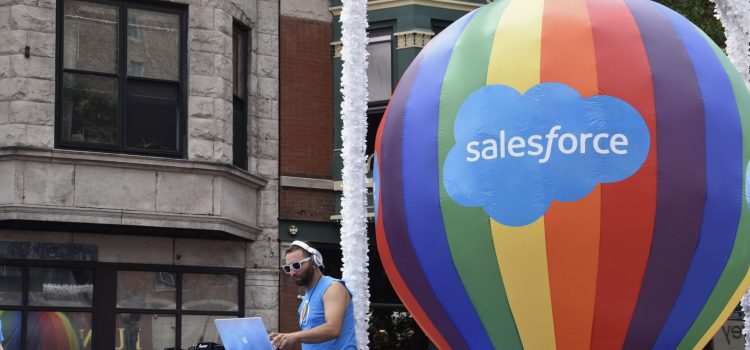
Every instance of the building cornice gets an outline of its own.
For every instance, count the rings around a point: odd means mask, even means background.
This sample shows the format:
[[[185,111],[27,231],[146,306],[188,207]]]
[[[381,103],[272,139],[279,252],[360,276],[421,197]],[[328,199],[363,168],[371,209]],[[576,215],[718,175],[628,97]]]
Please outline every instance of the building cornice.
[[[393,34],[397,41],[397,49],[416,48],[423,48],[431,39],[435,35],[433,31],[414,30],[409,31],[399,32]]]
[[[367,2],[368,7],[368,11],[380,10],[384,9],[412,5],[417,5],[452,10],[456,10],[468,12],[484,5],[485,4],[464,1],[452,0],[376,0]],[[342,6],[334,6],[329,9],[334,16],[339,16],[342,10]]]
[[[267,184],[268,180],[241,170],[229,164],[213,163],[200,161],[122,154],[54,149],[50,150],[18,148],[0,148],[0,161],[13,160],[44,161],[48,162],[81,165],[104,166],[119,168],[169,171],[173,172],[203,174],[225,177],[254,189],[263,188]]]

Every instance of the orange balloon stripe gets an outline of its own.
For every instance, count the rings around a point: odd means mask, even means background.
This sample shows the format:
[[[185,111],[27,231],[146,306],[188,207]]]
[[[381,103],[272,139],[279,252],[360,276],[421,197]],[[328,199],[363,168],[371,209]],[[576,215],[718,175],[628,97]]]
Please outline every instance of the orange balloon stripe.
[[[601,237],[595,311],[591,348],[598,349],[621,349],[624,342],[638,297],[651,246],[656,206],[657,154],[656,144],[657,136],[652,74],[639,29],[627,6],[621,1],[587,0],[595,42],[600,93],[617,97],[627,102],[639,111],[650,131],[651,143],[649,155],[638,172],[622,182],[602,185],[601,228],[608,234]]]
[[[376,234],[376,242],[383,267],[394,290],[418,325],[425,333],[432,342],[440,349],[451,349],[449,344],[437,329],[406,285],[401,275],[398,271],[393,262],[386,237],[382,214],[380,211],[376,221],[376,231],[383,234]],[[382,129],[384,125],[390,108],[390,103],[385,111],[383,119],[376,134],[375,146],[377,154],[381,154],[380,148],[382,137]],[[377,207],[382,209],[382,199],[378,200]]]
[[[550,287],[556,344],[558,350],[579,350],[588,348],[593,325],[600,229],[601,190],[598,184],[590,194],[576,202],[553,202],[545,216],[545,233]],[[541,82],[562,82],[574,88],[585,98],[598,94],[597,76],[594,46],[585,0],[569,0],[567,1],[546,1],[545,5],[542,32],[541,61]]]

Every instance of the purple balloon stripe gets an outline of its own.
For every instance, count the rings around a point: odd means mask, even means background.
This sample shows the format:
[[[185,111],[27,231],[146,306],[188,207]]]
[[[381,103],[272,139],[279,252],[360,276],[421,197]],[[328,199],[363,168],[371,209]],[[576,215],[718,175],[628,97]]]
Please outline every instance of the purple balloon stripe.
[[[455,267],[448,243],[440,205],[440,189],[438,177],[438,129],[440,97],[444,76],[456,42],[475,12],[472,12],[447,28],[423,50],[424,56],[406,106],[403,134],[405,141],[403,149],[403,174],[405,210],[409,234],[418,258],[430,284],[444,307],[448,312],[471,349],[488,349],[494,347],[472,303]]]
[[[381,181],[380,195],[383,204],[379,211],[383,218],[384,231],[388,233],[386,237],[393,261],[407,286],[425,311],[429,312],[429,316],[446,341],[457,349],[469,349],[465,340],[432,289],[420,264],[409,236],[405,214],[403,191],[403,134],[404,112],[406,101],[411,93],[418,68],[424,56],[424,51],[416,57],[402,77],[398,87],[391,99],[389,110],[382,132],[379,173]]]
[[[682,289],[672,310],[655,344],[654,349],[675,349],[701,311],[709,297],[726,264],[734,245],[742,207],[742,182],[743,178],[742,133],[739,112],[731,83],[720,61],[709,44],[694,25],[678,14],[661,5],[657,5],[663,14],[671,21],[682,38],[693,61],[703,97],[705,109],[707,194],[700,240]]]
[[[625,0],[640,30],[653,75],[656,106],[657,142],[657,156],[657,201],[653,240],[651,250],[638,300],[624,345],[626,349],[648,349],[652,347],[673,306],[682,286],[698,242],[706,197],[705,130],[702,98],[690,58],[677,32],[651,1],[643,0]]]

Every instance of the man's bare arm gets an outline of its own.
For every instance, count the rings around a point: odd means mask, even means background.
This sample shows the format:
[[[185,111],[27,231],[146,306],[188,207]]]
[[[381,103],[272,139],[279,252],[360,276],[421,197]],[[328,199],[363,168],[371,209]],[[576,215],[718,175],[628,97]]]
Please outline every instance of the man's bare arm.
[[[280,349],[291,348],[296,342],[313,343],[321,343],[339,337],[341,333],[346,309],[349,303],[350,297],[347,289],[340,282],[333,282],[326,291],[323,296],[325,312],[325,323],[311,329],[307,330],[290,333],[272,333],[270,336],[273,345]]]

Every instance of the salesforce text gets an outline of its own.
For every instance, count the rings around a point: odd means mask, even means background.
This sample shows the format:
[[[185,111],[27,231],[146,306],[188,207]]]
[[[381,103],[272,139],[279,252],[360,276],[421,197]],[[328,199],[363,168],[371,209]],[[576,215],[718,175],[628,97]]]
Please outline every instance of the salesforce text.
[[[559,125],[554,125],[546,135],[532,135],[527,138],[515,135],[506,141],[505,130],[501,130],[498,140],[492,138],[481,141],[471,141],[466,146],[467,155],[466,160],[473,163],[480,159],[489,160],[499,158],[506,158],[506,155],[513,157],[534,156],[544,155],[538,162],[543,164],[549,161],[555,141],[558,150],[563,154],[568,155],[578,152],[584,154],[591,149],[598,154],[612,154],[623,155],[627,154],[628,138],[623,134],[619,133],[612,135],[605,133],[594,134],[590,133],[575,134],[565,133],[558,135],[558,131],[563,128]],[[539,142],[546,137],[546,142]]]

